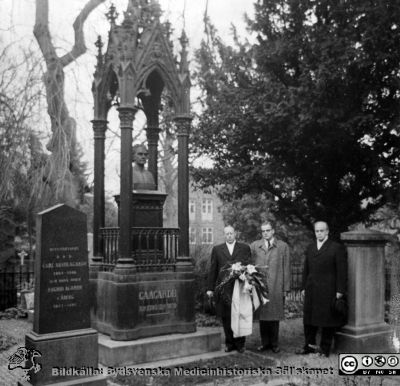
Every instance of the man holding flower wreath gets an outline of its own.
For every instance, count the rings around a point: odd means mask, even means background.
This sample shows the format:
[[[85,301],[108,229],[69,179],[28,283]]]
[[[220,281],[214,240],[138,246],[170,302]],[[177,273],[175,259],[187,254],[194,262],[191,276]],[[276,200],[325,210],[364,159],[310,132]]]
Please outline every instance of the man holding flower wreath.
[[[230,225],[224,228],[225,243],[213,247],[211,255],[210,267],[208,279],[207,296],[212,297],[216,288],[231,272],[230,267],[235,263],[239,263],[246,264],[250,263],[251,255],[250,248],[247,244],[236,242],[236,230]],[[235,337],[231,327],[231,302],[234,285],[233,280],[224,291],[228,296],[222,296],[219,292],[215,298],[217,313],[221,318],[225,335],[226,352],[236,350],[240,353],[244,352],[245,336]]]

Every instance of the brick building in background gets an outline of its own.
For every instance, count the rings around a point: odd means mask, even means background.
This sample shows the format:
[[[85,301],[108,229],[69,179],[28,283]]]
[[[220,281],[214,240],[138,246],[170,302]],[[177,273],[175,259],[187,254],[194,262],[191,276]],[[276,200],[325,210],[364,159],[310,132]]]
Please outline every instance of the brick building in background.
[[[189,243],[191,252],[195,254],[195,250],[201,248],[203,252],[211,251],[213,245],[224,242],[224,232],[223,234],[224,223],[222,213],[222,202],[215,193],[206,193],[200,190],[195,190],[191,188],[189,194]]]

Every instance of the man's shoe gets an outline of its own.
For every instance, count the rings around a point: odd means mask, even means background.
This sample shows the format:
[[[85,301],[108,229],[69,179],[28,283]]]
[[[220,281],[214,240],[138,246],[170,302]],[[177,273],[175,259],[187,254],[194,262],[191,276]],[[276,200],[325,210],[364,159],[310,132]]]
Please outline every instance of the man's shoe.
[[[237,349],[238,353],[242,353],[241,354],[245,352],[245,348],[243,347]]]
[[[263,352],[268,350],[272,348],[271,347],[270,345],[262,345],[258,347],[257,346],[257,351],[259,352]]]
[[[227,352],[231,352],[235,350],[235,348],[231,346],[226,346],[224,351]]]
[[[273,353],[279,353],[281,351],[279,347],[277,346],[275,347],[273,347],[272,350]]]

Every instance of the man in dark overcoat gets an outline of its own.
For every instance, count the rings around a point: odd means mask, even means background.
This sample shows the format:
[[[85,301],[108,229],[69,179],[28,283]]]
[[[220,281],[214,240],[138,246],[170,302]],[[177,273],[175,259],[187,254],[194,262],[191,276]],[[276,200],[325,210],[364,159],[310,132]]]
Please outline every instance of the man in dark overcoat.
[[[266,221],[261,226],[262,238],[253,242],[250,246],[253,262],[259,270],[265,273],[266,279],[266,284],[269,294],[268,298],[269,302],[261,306],[257,312],[259,320],[261,343],[257,350],[261,352],[270,349],[275,353],[280,352],[279,343],[279,323],[284,317],[284,300],[290,289],[291,274],[290,273],[290,259],[289,246],[281,240],[277,239],[274,235],[275,231],[273,221]]]
[[[328,238],[329,232],[328,223],[321,221],[314,223],[316,242],[307,247],[303,272],[303,278],[304,314],[303,320],[304,324],[305,346],[298,354],[307,354],[319,351],[316,345],[316,336],[318,328],[321,328],[321,333],[320,350],[322,355],[329,356],[332,342],[336,329],[343,324],[342,319],[335,313],[332,305],[336,299],[342,298],[346,292],[347,278],[347,261],[344,247],[340,244],[331,240]]]
[[[244,265],[250,264],[251,255],[250,248],[247,244],[236,242],[236,232],[232,226],[225,226],[224,231],[225,243],[214,246],[212,250],[208,280],[207,293],[209,297],[213,297],[215,288],[229,273],[229,267],[235,263],[240,262]],[[245,337],[240,337],[234,338],[231,326],[231,304],[223,300],[225,299],[218,297],[215,299],[217,312],[221,318],[225,335],[226,352],[236,350],[242,354],[245,350]],[[231,295],[233,291],[233,284],[229,290]]]

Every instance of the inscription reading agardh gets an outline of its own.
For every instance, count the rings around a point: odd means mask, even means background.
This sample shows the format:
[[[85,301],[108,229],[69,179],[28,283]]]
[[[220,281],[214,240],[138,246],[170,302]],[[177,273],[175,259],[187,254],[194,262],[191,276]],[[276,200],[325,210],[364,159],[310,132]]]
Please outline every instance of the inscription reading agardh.
[[[81,273],[81,269],[87,267],[88,263],[87,261],[76,261],[75,253],[80,251],[79,246],[73,246],[71,247],[53,247],[49,248],[49,259],[54,261],[42,263],[42,268],[47,276],[47,293],[53,296],[52,309],[58,310],[63,309],[70,309],[79,306],[76,297],[77,292],[82,291],[83,289]]]
[[[148,316],[160,314],[165,314],[176,311],[177,305],[177,293],[176,289],[164,289],[160,290],[139,291],[139,312]]]

